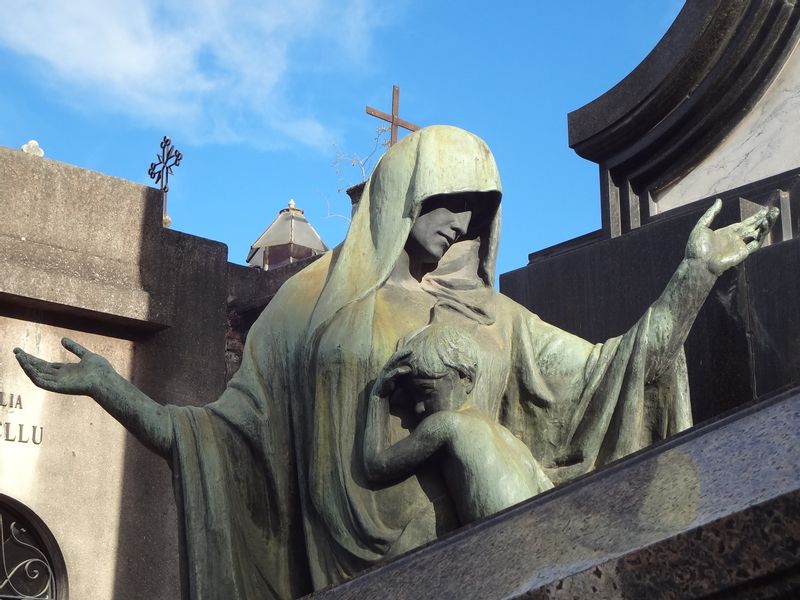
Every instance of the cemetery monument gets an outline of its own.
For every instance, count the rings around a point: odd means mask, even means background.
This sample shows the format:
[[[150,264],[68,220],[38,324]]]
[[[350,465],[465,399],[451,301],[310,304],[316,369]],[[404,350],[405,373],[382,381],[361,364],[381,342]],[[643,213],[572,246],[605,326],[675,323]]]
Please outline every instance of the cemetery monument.
[[[303,262],[267,272],[228,264],[223,245],[162,228],[163,198],[153,190],[27,154],[0,149],[0,192],[7,218],[0,240],[0,332],[37,386],[33,385],[8,351],[0,359],[0,413],[4,418],[0,472],[0,517],[23,518],[28,530],[9,533],[47,554],[43,598],[116,598],[289,598],[313,591],[317,598],[497,598],[779,597],[800,589],[800,460],[800,327],[796,299],[800,291],[800,164],[798,106],[800,7],[782,0],[694,0],[687,3],[661,42],[621,84],[569,117],[570,146],[600,167],[602,230],[532,254],[528,266],[500,276],[501,295],[492,289],[502,190],[492,155],[480,139],[460,129],[438,126],[417,131],[391,147],[364,188],[346,241],[275,291]],[[231,333],[248,338],[241,365],[222,356]],[[461,443],[467,431],[485,448],[480,456]],[[231,311],[246,316],[244,328],[231,325]],[[394,94],[391,123],[403,128]],[[42,578],[28,581],[28,596],[38,592]],[[133,441],[102,407],[140,439]],[[507,495],[491,493],[505,479]]]
[[[218,402],[200,408],[159,405],[117,373],[107,360],[65,337],[63,344],[80,362],[52,363],[14,349],[20,365],[36,385],[52,392],[90,396],[146,445],[172,463],[189,598],[292,598],[346,579],[372,565],[425,544],[460,525],[450,497],[433,462],[422,464],[409,476],[379,485],[368,481],[358,441],[363,435],[368,400],[375,380],[392,379],[398,395],[404,394],[399,370],[405,356],[390,358],[403,338],[430,323],[445,323],[469,332],[478,342],[481,375],[472,394],[480,408],[521,438],[553,484],[567,481],[691,426],[682,345],[696,314],[719,275],[760,248],[779,211],[765,208],[741,222],[714,231],[710,225],[722,206],[717,202],[703,215],[689,237],[685,255],[663,293],[627,333],[595,345],[549,325],[492,289],[500,220],[501,183],[491,152],[479,138],[455,127],[433,126],[407,136],[384,155],[367,184],[344,243],[287,282],[250,331],[241,367]],[[411,398],[383,408],[378,424],[393,442],[407,434]]]

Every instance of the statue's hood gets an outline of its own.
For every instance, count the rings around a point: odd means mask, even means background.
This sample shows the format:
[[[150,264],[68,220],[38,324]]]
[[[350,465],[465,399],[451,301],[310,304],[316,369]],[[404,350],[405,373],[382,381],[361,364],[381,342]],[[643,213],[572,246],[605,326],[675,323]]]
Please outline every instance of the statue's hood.
[[[423,128],[407,136],[387,151],[380,160],[365,187],[344,242],[334,252],[328,278],[311,319],[310,332],[315,330],[330,319],[343,307],[362,298],[382,285],[389,276],[405,244],[412,226],[425,199],[436,195],[469,192],[485,192],[486,201],[491,203],[492,213],[472,239],[454,244],[448,251],[434,274],[463,273],[466,264],[471,263],[472,272],[478,276],[477,284],[491,287],[493,283],[500,222],[499,202],[502,190],[496,163],[486,143],[475,135],[456,127],[439,125]]]

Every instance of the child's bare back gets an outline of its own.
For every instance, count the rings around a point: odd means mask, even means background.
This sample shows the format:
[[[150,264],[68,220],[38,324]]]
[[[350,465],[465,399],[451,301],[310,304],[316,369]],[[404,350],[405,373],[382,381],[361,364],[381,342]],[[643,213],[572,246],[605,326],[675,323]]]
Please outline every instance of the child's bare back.
[[[482,411],[474,407],[463,407],[458,410],[433,413],[421,421],[410,436],[421,438],[429,436],[444,440],[443,472],[461,520],[466,523],[491,515],[534,496],[552,485],[532,456],[527,446],[504,427],[494,422]]]
[[[406,350],[388,363],[372,394],[365,437],[364,453],[367,476],[374,481],[388,480],[409,475],[422,463],[438,452],[442,457],[444,477],[462,523],[467,523],[495,513],[550,488],[552,484],[533,457],[525,444],[471,403],[471,395],[477,375],[477,352],[471,338],[452,327],[431,324],[408,342]],[[386,402],[387,381],[405,377],[405,388],[422,419],[406,438],[385,449],[376,420],[375,403]]]

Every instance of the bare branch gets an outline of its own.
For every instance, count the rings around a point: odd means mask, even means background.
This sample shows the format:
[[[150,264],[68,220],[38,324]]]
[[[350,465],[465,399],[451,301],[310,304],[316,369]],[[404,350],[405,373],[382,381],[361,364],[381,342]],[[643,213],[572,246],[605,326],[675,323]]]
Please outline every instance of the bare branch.
[[[374,166],[375,160],[378,150],[388,148],[389,142],[387,135],[391,129],[389,125],[381,125],[376,128],[371,149],[368,154],[362,157],[356,154],[347,153],[334,144],[336,155],[332,162],[337,174],[342,174],[342,164],[347,163],[351,167],[358,169],[360,179],[357,183],[363,182],[369,177]],[[351,182],[345,185],[339,190],[342,191],[356,184]]]
[[[317,188],[317,192],[322,196],[326,203],[326,218],[341,218],[350,223],[351,219],[347,216],[342,214],[331,212],[331,202],[327,195]]]

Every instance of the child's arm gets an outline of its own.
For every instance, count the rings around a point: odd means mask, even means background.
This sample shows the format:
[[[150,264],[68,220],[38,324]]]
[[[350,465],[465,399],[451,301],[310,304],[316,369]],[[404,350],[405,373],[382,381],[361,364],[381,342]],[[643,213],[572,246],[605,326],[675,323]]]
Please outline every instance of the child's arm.
[[[378,474],[381,470],[378,464],[378,456],[386,446],[386,432],[389,398],[396,388],[398,378],[410,372],[410,368],[402,362],[409,356],[409,352],[399,352],[394,354],[380,372],[374,383],[368,404],[368,410],[363,443],[363,456],[366,475],[370,479],[382,479]]]
[[[365,434],[365,464],[367,477],[372,481],[385,482],[403,478],[413,473],[418,466],[429,458],[446,443],[450,436],[452,420],[447,413],[434,413],[424,419],[406,438],[387,448],[381,450],[384,442],[382,430],[376,437],[369,435],[382,428],[374,426],[374,422],[370,417]],[[387,400],[378,396],[372,396],[369,408],[369,413],[378,412],[376,405]]]

